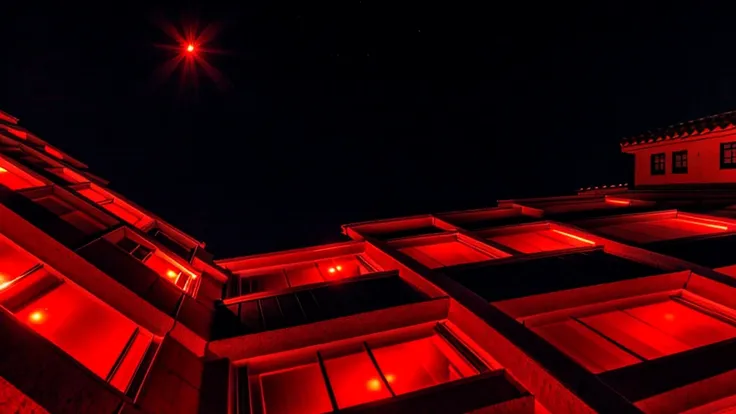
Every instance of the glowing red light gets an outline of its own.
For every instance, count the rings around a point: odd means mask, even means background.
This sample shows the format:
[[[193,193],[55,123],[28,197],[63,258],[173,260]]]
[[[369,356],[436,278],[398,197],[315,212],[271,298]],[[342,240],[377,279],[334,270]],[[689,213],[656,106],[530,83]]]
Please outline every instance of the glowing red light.
[[[334,267],[330,267],[328,270],[329,273],[335,273],[336,269]]]
[[[704,226],[721,230],[728,230],[728,227],[726,226],[711,224],[704,223],[697,221],[688,220],[680,218],[679,217],[679,221],[688,223],[693,224]]]
[[[379,379],[373,378],[374,379],[370,379],[367,383],[367,386],[368,390],[373,391],[380,391],[381,389],[381,383]]]
[[[168,270],[166,274],[169,278],[173,279],[177,277],[178,275],[178,273],[172,270]]]
[[[336,267],[337,272],[338,271],[342,271],[342,266],[338,265]]]
[[[388,383],[393,383],[395,380],[395,376],[392,374],[387,374],[385,377]]]
[[[557,233],[574,239],[591,245],[595,245],[595,242],[592,241],[569,233],[564,232],[559,230],[553,229],[553,231]]]
[[[665,320],[670,321],[674,320],[674,315],[671,313],[666,313],[664,316]]]
[[[632,204],[631,203],[630,201],[626,200],[621,200],[617,199],[607,198],[606,201],[607,202],[615,204],[628,205]]]
[[[7,171],[8,170],[2,167],[0,167],[0,173],[6,173]]]
[[[33,312],[29,315],[29,319],[31,323],[37,324],[42,323],[45,319],[45,315],[43,311],[39,310]]]
[[[193,44],[189,44],[186,49],[188,51],[186,52],[192,53],[194,50],[194,46]]]

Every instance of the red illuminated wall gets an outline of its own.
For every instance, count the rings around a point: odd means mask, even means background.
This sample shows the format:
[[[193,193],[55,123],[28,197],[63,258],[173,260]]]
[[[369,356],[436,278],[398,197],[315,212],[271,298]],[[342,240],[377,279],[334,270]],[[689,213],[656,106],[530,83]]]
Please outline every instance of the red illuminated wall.
[[[704,135],[710,138],[693,141],[674,141],[650,147],[641,144],[629,148],[624,146],[624,151],[633,153],[635,157],[635,186],[653,185],[736,182],[736,169],[720,169],[720,143],[736,141],[736,134],[730,131],[726,133],[717,133],[710,135]],[[672,151],[688,150],[688,172],[684,174],[672,174]],[[650,160],[651,154],[665,153],[665,175],[651,175]],[[643,149],[637,149],[640,145]]]

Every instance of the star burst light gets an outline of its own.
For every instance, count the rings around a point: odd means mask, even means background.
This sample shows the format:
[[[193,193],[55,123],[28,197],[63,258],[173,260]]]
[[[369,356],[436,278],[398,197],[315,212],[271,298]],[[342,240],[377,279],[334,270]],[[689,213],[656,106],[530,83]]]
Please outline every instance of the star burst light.
[[[170,39],[171,43],[154,45],[158,48],[171,53],[171,57],[157,69],[159,79],[164,81],[171,77],[175,72],[179,70],[180,86],[192,85],[196,88],[202,73],[219,87],[224,88],[228,83],[224,75],[207,60],[209,56],[219,54],[226,54],[226,51],[212,47],[211,44],[220,32],[219,25],[211,24],[199,30],[196,24],[186,26],[180,31],[173,23],[166,21],[162,21],[157,24]]]

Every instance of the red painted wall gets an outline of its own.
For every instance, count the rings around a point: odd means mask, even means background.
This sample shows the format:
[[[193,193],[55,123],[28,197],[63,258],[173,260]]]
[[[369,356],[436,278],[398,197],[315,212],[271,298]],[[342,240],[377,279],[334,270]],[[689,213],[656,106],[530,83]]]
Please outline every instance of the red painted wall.
[[[720,169],[720,143],[736,141],[736,133],[729,131],[729,133],[717,133],[710,135],[704,135],[704,138],[691,141],[672,141],[665,144],[661,143],[654,146],[641,145],[642,149],[630,148],[625,148],[626,152],[632,152],[635,156],[635,186],[652,185],[736,182],[736,169]],[[688,150],[688,172],[684,174],[672,174],[672,151]],[[665,175],[651,175],[651,154],[666,153]]]

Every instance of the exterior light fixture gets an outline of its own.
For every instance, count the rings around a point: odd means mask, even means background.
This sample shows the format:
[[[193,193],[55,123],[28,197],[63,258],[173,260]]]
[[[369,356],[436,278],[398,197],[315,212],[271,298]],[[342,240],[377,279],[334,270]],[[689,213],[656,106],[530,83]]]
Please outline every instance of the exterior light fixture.
[[[381,383],[379,379],[373,378],[374,379],[370,379],[367,383],[367,389],[371,391],[379,391],[381,388]]]
[[[45,319],[46,317],[45,313],[41,310],[37,310],[29,314],[29,320],[31,323],[38,324],[42,323]]]

